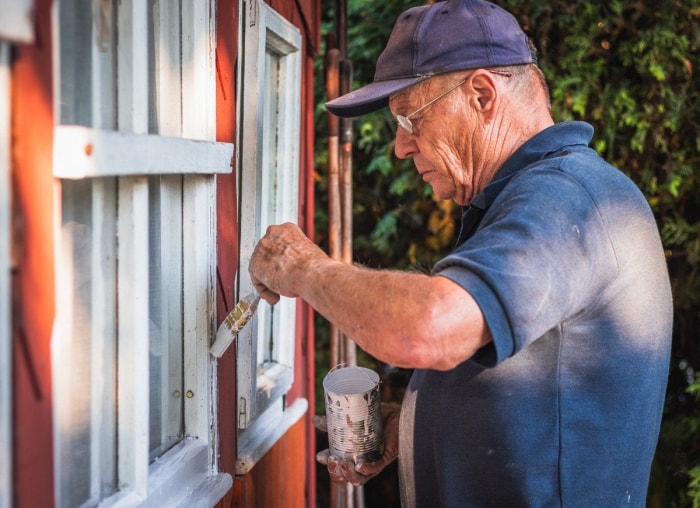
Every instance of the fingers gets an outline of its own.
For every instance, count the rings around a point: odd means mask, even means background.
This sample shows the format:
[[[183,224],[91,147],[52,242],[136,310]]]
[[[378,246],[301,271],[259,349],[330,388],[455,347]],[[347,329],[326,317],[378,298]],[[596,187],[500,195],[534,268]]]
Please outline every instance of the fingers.
[[[258,281],[254,281],[255,288],[260,296],[271,305],[275,305],[280,299],[280,295],[274,292],[269,289],[263,284]]]
[[[329,455],[327,461],[328,470],[332,481],[336,483],[350,483],[355,486],[363,485],[371,478],[356,471],[355,465],[352,461],[344,460],[335,456]]]
[[[312,423],[316,429],[323,432],[327,432],[327,424],[325,416],[317,415],[313,415],[312,418]]]
[[[248,270],[252,280],[262,297],[268,302],[272,304],[276,303],[280,295],[290,297],[298,296],[307,283],[308,269],[309,263],[322,262],[329,259],[327,255],[300,230],[298,226],[288,223],[269,226],[266,233],[257,243],[254,249],[248,266]]]
[[[323,465],[327,465],[330,454],[328,449],[320,451],[316,455],[316,461]]]
[[[329,449],[320,451],[316,455],[316,459],[319,463],[327,466],[330,478],[335,483],[350,483],[355,486],[364,485],[369,480],[378,475],[394,458],[386,457],[383,456],[380,460],[370,463],[361,463],[356,465],[353,461],[344,459],[331,455]]]
[[[356,472],[362,475],[370,478],[375,476],[383,470],[383,466],[378,466],[378,462],[374,462],[370,463],[363,463],[357,464],[355,468]]]
[[[331,481],[335,483],[344,483],[358,481],[358,478],[354,478],[349,474],[352,467],[349,462],[331,455],[330,454],[328,449],[316,453],[316,460],[321,464],[326,465],[328,470]]]
[[[316,460],[320,463],[327,466],[331,480],[336,483],[350,483],[356,486],[363,485],[370,479],[376,476],[398,457],[398,432],[400,413],[400,406],[382,404],[382,413],[384,421],[384,451],[381,457],[375,462],[361,463],[355,464],[352,460],[347,460],[331,455],[328,449],[317,453]],[[327,432],[327,424],[325,416],[312,415],[312,425],[322,431]]]
[[[335,483],[350,483],[356,486],[365,484],[372,476],[366,476],[358,472],[353,462],[331,455],[328,449],[316,453],[316,459],[319,463],[327,466],[330,478]]]

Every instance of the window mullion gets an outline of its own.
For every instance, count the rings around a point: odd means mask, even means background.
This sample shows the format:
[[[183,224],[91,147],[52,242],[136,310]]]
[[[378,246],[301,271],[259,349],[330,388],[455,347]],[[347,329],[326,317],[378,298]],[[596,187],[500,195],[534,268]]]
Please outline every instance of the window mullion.
[[[148,102],[149,98],[148,81],[148,50],[147,52],[149,28],[148,29],[147,0],[121,0],[118,5],[117,23],[118,41],[117,53],[118,127],[120,131],[130,132],[141,134],[148,132]]]
[[[182,137],[214,141],[216,137],[216,89],[212,84],[216,82],[215,61],[216,33],[215,18],[210,11],[212,3],[199,0],[182,0],[182,56],[181,60],[182,72]]]
[[[93,286],[91,294],[92,304],[90,337],[92,337],[91,362],[93,369],[90,386],[91,394],[90,457],[92,468],[90,492],[92,499],[99,499],[106,489],[113,489],[117,471],[116,452],[117,412],[115,397],[117,390],[117,318],[114,312],[117,307],[117,264],[114,254],[116,249],[117,225],[115,218],[117,213],[116,192],[116,181],[112,179],[95,179],[92,183],[92,271],[91,282]]]
[[[112,32],[115,26],[113,22],[114,12],[110,4],[109,9],[103,10],[106,4],[100,3],[100,13],[93,13],[93,17],[100,20],[90,31],[90,36],[94,42],[90,45],[91,57],[90,81],[91,85],[91,112],[92,116],[90,126],[99,129],[114,129],[116,125],[116,107],[117,95],[113,61],[116,38]],[[93,9],[97,8],[93,3]]]
[[[164,136],[182,137],[182,84],[181,59],[180,30],[181,16],[178,2],[166,1],[155,2],[154,19],[154,25],[155,31],[153,39],[155,44],[154,53],[155,58],[154,67],[154,79],[155,93],[153,94],[156,108],[154,115],[158,134]]]
[[[119,411],[118,464],[119,487],[142,497],[147,496],[147,487],[149,440],[149,376],[149,305],[148,301],[149,289],[148,184],[147,177],[121,177],[118,186],[118,324],[118,404]]]
[[[146,497],[148,490],[149,424],[149,376],[149,317],[148,313],[149,279],[148,182],[145,176],[121,177],[118,184],[118,351],[118,406],[119,410],[118,441],[118,475],[119,487],[141,497]],[[117,4],[117,87],[118,107],[117,127],[120,131],[142,134],[148,133],[148,50],[148,19],[147,0],[123,0]]]

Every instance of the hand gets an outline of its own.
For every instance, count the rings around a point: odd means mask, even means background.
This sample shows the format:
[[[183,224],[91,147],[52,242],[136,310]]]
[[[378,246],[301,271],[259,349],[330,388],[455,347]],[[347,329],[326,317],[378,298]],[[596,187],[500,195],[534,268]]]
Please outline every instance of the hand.
[[[307,275],[307,268],[316,260],[329,259],[327,255],[302,232],[296,225],[288,223],[268,227],[267,231],[257,244],[252,255],[249,266],[249,272],[253,283],[261,297],[271,304],[276,304],[281,295],[292,297],[298,296],[298,289],[303,283]]]
[[[383,424],[384,453],[376,462],[356,464],[352,461],[331,455],[328,449],[318,452],[316,458],[318,462],[327,466],[331,480],[335,483],[350,483],[355,486],[364,485],[367,481],[376,476],[398,457],[398,450],[400,406],[382,403],[381,408]],[[326,418],[315,414],[312,418],[312,422],[315,427],[323,432],[327,432]]]

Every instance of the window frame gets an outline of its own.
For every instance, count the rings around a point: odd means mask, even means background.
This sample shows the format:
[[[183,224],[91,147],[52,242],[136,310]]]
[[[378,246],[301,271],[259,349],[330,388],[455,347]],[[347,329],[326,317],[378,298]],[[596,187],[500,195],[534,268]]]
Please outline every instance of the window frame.
[[[10,44],[0,40],[0,506],[12,506],[12,368],[10,283],[11,275],[11,246],[10,162]]]
[[[146,49],[149,44],[149,3],[145,0],[122,0],[115,15],[120,44],[113,49],[100,47],[100,26],[93,23],[90,28],[90,84],[81,96],[91,103],[91,119],[87,125],[56,125],[54,135],[54,176],[64,180],[90,179],[92,194],[99,204],[110,195],[110,186],[116,185],[118,221],[111,221],[119,240],[116,252],[119,266],[107,266],[116,279],[118,289],[107,287],[105,307],[119,306],[113,334],[108,323],[93,322],[92,340],[103,346],[114,340],[120,345],[113,359],[119,381],[116,398],[119,415],[118,429],[104,428],[106,407],[93,411],[90,421],[94,454],[99,448],[102,433],[117,432],[116,460],[118,492],[103,499],[99,491],[99,479],[91,478],[91,491],[101,506],[130,506],[143,503],[154,506],[186,505],[188,501],[216,503],[232,487],[231,475],[218,472],[218,441],[216,423],[215,363],[207,352],[214,332],[214,275],[216,255],[215,221],[216,217],[215,174],[231,172],[232,143],[215,143],[215,1],[182,0],[181,24],[171,25],[168,11],[176,4],[161,0],[153,27],[162,42],[155,52],[182,49],[177,58],[183,73],[175,86],[159,88],[155,98],[149,95],[149,61]],[[185,437],[155,461],[149,462],[149,394],[148,359],[149,349],[148,282],[149,276],[148,175],[182,174],[182,236],[188,239],[183,244],[182,274],[184,364],[183,368]],[[60,365],[61,346],[69,340],[65,303],[60,292],[65,285],[57,284],[54,366]],[[56,477],[61,478],[61,440],[57,420],[67,385],[54,367]],[[172,98],[174,92],[181,108],[159,108],[157,134],[149,134],[149,105]],[[56,76],[61,84],[59,68],[61,28],[58,1],[54,6]],[[120,104],[116,113],[110,99],[103,100],[103,86],[115,82]],[[58,275],[69,268],[59,254],[56,261]],[[90,399],[99,406],[99,386]],[[56,504],[61,505],[59,485],[56,481]],[[111,58],[116,58],[116,73],[110,72]],[[102,244],[97,237],[92,245],[99,250]],[[62,107],[59,87],[56,108]],[[96,279],[111,279],[95,272]],[[154,72],[167,72],[163,65]]]
[[[269,224],[288,221],[298,223],[299,211],[299,165],[300,157],[302,40],[300,30],[261,0],[241,0],[238,76],[242,76],[238,90],[239,174],[240,261],[238,272],[238,293],[243,296],[253,290],[248,267],[255,244]],[[294,349],[296,329],[297,300],[284,297],[272,310],[263,301],[250,324],[238,334],[237,380],[238,394],[238,459],[236,463],[236,474],[246,474],[267,451],[308,409],[308,400],[300,398],[287,408],[285,398],[294,378]],[[279,93],[275,98],[276,112],[267,110],[272,94],[268,74],[268,50],[276,64]],[[273,362],[263,365],[258,357],[259,346],[268,342],[262,334],[271,329],[273,336]],[[260,203],[268,204],[273,198],[278,204],[278,212],[270,216]],[[275,129],[266,128],[266,122],[276,122]],[[276,198],[276,190],[283,190],[281,201]],[[268,139],[274,130],[275,141]],[[275,313],[273,322],[269,312]]]
[[[33,23],[34,15],[34,11],[33,0],[0,0],[0,10],[3,14],[0,18],[0,39],[17,42],[26,43],[32,42],[34,37]]]

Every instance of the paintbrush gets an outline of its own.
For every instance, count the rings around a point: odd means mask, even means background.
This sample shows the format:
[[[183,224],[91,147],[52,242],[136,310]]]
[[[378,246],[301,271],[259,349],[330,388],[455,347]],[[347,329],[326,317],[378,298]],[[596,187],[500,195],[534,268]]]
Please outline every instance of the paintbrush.
[[[260,296],[256,290],[242,298],[229,313],[218,328],[215,340],[210,349],[210,353],[217,358],[221,357],[236,337],[256,311],[260,300]]]

